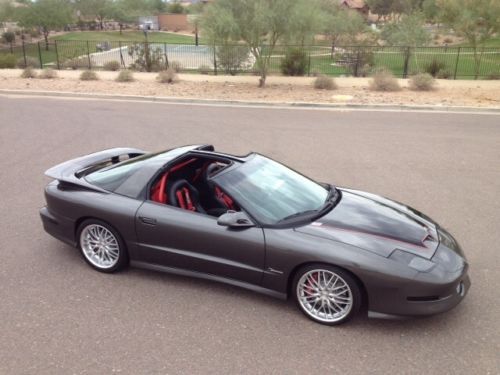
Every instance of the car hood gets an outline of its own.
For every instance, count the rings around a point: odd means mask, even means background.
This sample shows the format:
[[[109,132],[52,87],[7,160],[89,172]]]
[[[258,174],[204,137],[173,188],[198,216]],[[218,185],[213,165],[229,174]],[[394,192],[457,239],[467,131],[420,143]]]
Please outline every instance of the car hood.
[[[349,244],[378,254],[387,258],[396,249],[407,251],[428,259],[432,258],[439,243],[436,224],[429,218],[421,213],[407,206],[379,196],[365,192],[347,189],[339,189],[341,193],[341,199],[334,209],[311,224],[294,229],[299,232]]]

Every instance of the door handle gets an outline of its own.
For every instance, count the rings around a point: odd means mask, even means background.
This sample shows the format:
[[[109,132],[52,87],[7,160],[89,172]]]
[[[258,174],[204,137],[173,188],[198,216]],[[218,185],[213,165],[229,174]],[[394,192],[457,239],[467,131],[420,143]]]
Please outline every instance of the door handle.
[[[145,224],[152,225],[156,225],[156,219],[147,217],[142,217],[142,216],[138,218]]]

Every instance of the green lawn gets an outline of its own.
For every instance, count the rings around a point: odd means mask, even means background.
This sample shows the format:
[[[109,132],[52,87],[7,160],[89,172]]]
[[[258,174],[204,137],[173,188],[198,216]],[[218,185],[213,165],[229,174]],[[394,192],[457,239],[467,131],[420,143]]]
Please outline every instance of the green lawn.
[[[106,41],[110,42],[127,41],[136,41],[138,42],[146,40],[143,31],[123,31],[121,35],[118,31],[106,31],[102,32],[96,31],[86,31],[84,32],[73,32],[53,37],[52,40],[63,41],[91,41],[95,42]],[[193,44],[195,40],[194,35],[190,36],[173,33],[159,32],[148,32],[148,40],[152,42],[188,44]]]
[[[116,32],[78,32],[63,35],[52,39],[48,50],[44,49],[45,45],[42,41],[38,50],[38,44],[30,44],[25,46],[26,55],[39,61],[41,56],[44,66],[55,66],[58,59],[61,65],[66,60],[79,57],[84,65],[88,66],[88,55],[97,52],[98,46],[103,41],[109,42],[109,47],[115,51],[120,51],[119,47],[130,45],[125,39],[140,42],[144,41],[142,33],[138,32],[126,32],[121,36]],[[469,47],[427,47],[416,50],[412,49],[407,71],[408,76],[423,71],[434,59],[444,65],[442,70],[448,72],[449,78],[466,79],[473,79],[475,75],[475,65],[473,49]],[[349,60],[342,49],[337,48],[332,58],[330,46],[311,46],[306,48],[308,63],[306,74],[319,73],[336,76],[353,74],[347,64]],[[367,49],[373,53],[374,67],[386,67],[398,77],[403,77],[405,49],[397,47],[375,47]],[[480,63],[479,76],[486,77],[500,74],[500,47],[486,47]],[[168,44],[172,48],[184,48],[175,46],[176,43],[192,45],[194,38],[171,33],[156,33],[149,34],[150,43],[165,43],[165,51]],[[273,52],[269,68],[270,74],[280,74],[280,64],[287,50],[287,46],[277,46]],[[179,52],[184,58],[198,61],[201,57],[187,48],[187,52]],[[119,60],[119,55],[109,55],[103,54],[102,61],[96,65],[101,67],[105,59]],[[22,47],[14,47],[14,54],[20,59],[23,55]],[[350,52],[351,62],[357,55],[356,50]],[[9,53],[8,49],[3,49],[0,53]],[[197,66],[201,65],[194,62],[190,65]],[[101,39],[92,41],[88,38],[96,39]]]
[[[484,46],[487,47],[493,47],[500,48],[500,36],[496,36],[485,42]],[[470,43],[466,42],[464,42],[459,44],[456,46],[460,46],[465,47],[470,46]]]

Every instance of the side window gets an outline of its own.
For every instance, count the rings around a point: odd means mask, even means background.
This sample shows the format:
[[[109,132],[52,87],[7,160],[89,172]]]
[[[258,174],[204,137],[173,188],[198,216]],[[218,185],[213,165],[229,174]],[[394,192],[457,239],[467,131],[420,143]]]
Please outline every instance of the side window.
[[[209,177],[219,172],[230,164],[227,160],[215,160],[207,158],[189,158],[180,161],[160,175],[153,184],[150,193],[150,199],[158,203],[165,204],[196,212],[218,217],[229,210],[239,210],[233,199],[212,182]]]

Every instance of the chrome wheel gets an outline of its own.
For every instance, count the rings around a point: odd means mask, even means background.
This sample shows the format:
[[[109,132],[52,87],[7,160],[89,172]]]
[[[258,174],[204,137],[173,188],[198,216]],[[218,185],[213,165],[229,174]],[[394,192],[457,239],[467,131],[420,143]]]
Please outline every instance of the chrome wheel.
[[[120,256],[120,247],[117,239],[113,233],[110,230],[103,226],[98,224],[91,224],[84,227],[80,235],[80,245],[85,258],[94,266],[100,269],[110,269],[116,265]]]
[[[341,276],[332,271],[323,269],[314,269],[303,274],[299,279],[296,287],[297,299],[301,307],[305,313],[315,320],[326,323],[333,323],[338,322],[346,318],[351,312],[353,305],[353,294],[349,285]]]

